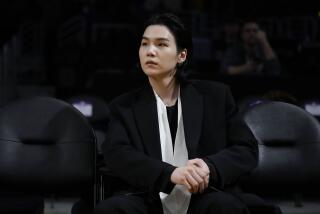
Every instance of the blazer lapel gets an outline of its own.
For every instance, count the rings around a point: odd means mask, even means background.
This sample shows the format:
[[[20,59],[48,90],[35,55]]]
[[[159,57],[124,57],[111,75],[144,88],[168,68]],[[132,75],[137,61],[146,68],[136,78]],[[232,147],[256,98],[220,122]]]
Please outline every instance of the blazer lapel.
[[[196,151],[200,136],[202,128],[203,110],[203,98],[201,94],[190,84],[186,84],[182,85],[180,95],[181,93],[182,112],[184,127],[185,134],[185,138],[189,155],[189,159],[196,158]]]
[[[138,96],[135,103],[133,108],[138,128],[143,139],[143,142],[147,151],[151,156],[156,158],[160,160],[162,159],[161,153],[161,149],[159,131],[156,100],[153,92],[150,86],[142,90]]]

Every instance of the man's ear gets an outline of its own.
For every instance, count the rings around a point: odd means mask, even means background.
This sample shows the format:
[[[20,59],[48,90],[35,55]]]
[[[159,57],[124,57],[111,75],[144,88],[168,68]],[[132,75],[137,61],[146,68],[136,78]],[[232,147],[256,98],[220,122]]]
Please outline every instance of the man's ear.
[[[187,58],[187,49],[182,49],[184,50],[180,51],[178,58],[179,56],[178,60],[178,63],[183,63]]]

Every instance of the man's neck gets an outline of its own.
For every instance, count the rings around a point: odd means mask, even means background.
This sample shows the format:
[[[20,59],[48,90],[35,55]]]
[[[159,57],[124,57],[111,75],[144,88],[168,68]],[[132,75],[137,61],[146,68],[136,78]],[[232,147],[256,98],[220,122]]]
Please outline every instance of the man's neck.
[[[150,85],[151,85],[153,89],[165,104],[167,106],[173,106],[176,102],[178,97],[179,85],[175,77],[173,76],[172,76],[164,78],[155,80],[156,79],[150,78],[149,79]]]

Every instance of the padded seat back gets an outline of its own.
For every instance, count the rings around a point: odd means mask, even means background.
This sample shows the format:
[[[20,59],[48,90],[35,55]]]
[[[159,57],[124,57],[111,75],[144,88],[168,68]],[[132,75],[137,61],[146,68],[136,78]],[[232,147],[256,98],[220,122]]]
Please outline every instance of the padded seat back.
[[[67,103],[57,99],[46,97],[35,97],[12,102],[0,110],[0,185],[2,190],[7,189],[11,191],[34,192],[79,192],[85,189],[93,188],[95,180],[96,145],[94,133],[90,125],[80,112]]]
[[[290,193],[320,191],[320,126],[318,121],[310,114],[301,108],[291,104],[280,102],[264,102],[249,109],[244,115],[244,119],[258,141],[259,151],[259,162],[257,167],[251,174],[249,178],[245,182],[247,187],[256,192],[270,192],[268,193],[283,191]]]

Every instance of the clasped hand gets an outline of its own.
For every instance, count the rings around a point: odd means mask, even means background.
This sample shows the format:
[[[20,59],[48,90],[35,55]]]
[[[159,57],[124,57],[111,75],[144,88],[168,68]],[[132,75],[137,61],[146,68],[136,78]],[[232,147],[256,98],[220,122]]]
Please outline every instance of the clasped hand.
[[[173,172],[171,176],[171,180],[174,184],[178,184],[186,186],[191,193],[201,193],[208,187],[209,183],[209,176],[210,172],[209,168],[205,162],[201,159],[197,158],[188,161],[186,166],[176,168]]]

